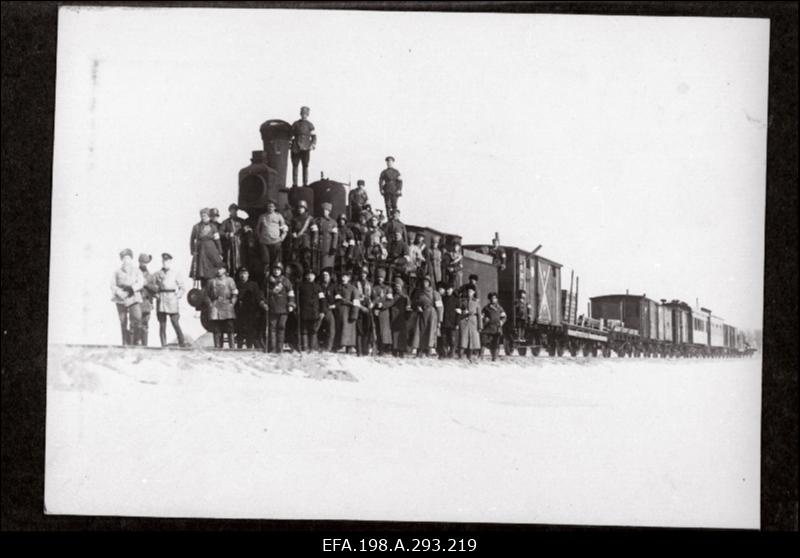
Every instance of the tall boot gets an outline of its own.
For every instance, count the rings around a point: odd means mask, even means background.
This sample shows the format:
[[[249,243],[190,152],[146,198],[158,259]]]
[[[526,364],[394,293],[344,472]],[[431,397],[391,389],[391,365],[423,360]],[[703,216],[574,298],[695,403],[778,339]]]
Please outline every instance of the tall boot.
[[[306,164],[304,165],[303,166],[303,185],[305,188],[308,184],[308,165]]]
[[[213,336],[214,346],[215,348],[219,348],[223,345],[221,345],[220,336],[222,334],[215,332],[212,333]]]
[[[230,349],[234,349],[234,333],[233,331],[229,329],[228,332],[229,347]]]
[[[160,342],[162,347],[165,347],[167,343],[166,328],[167,327],[162,327],[164,328],[160,328],[159,333]]]
[[[292,187],[296,187],[298,183],[298,164],[293,163],[292,167]]]
[[[181,347],[185,346],[185,341],[184,336],[182,330],[176,319],[176,321],[172,323],[177,336],[178,343]],[[164,342],[166,345],[166,328],[165,330]]]
[[[146,347],[148,346],[148,329],[149,328],[145,327],[141,329],[141,335],[142,345]]]
[[[125,346],[130,345],[130,333],[126,325],[122,324],[121,323],[122,344]]]

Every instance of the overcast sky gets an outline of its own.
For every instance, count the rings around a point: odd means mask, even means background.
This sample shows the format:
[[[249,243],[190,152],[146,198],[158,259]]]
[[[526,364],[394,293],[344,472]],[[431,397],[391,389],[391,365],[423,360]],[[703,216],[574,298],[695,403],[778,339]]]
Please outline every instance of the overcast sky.
[[[119,343],[119,327],[107,284],[123,247],[155,255],[172,252],[181,271],[189,270],[189,234],[202,206],[225,208],[237,198],[237,173],[261,145],[258,126],[267,119],[296,120],[300,105],[309,105],[319,144],[311,156],[310,178],[325,176],[346,182],[364,177],[372,202],[379,201],[377,181],[385,155],[392,154],[404,177],[403,221],[463,234],[466,243],[488,242],[497,230],[503,243],[531,249],[542,243],[541,254],[564,264],[567,284],[572,268],[581,277],[580,312],[585,311],[587,297],[626,291],[702,304],[735,325],[756,329],[762,322],[769,21],[737,19],[259,10],[61,8],[59,19],[49,334],[53,342]],[[183,302],[182,322],[193,336],[202,331],[192,309]]]

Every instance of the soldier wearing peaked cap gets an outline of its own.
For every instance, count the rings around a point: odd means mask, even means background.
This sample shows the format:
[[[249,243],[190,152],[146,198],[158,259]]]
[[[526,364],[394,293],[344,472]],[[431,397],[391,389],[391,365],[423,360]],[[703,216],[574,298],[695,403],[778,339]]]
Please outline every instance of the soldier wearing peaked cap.
[[[291,248],[291,261],[298,263],[302,266],[303,270],[307,270],[311,268],[312,260],[313,230],[314,220],[308,212],[308,207],[305,200],[300,200],[295,211],[290,224]]]
[[[320,264],[320,268],[333,268],[335,264],[336,249],[338,244],[338,230],[336,221],[331,216],[332,204],[325,201],[322,205],[323,215],[317,221]]]
[[[141,290],[145,284],[141,272],[133,263],[133,250],[125,249],[120,252],[121,267],[114,272],[111,281],[111,290],[112,296],[111,301],[115,303],[121,328],[122,340],[123,345],[133,345],[140,338],[141,306]]]
[[[384,197],[387,215],[391,215],[392,211],[397,209],[398,198],[402,196],[403,183],[400,171],[394,167],[395,160],[393,156],[387,156],[385,160],[387,167],[380,173],[379,180],[379,187],[381,195]]]
[[[167,318],[169,318],[177,337],[179,346],[186,346],[182,330],[179,323],[179,300],[183,296],[184,288],[183,282],[172,266],[173,257],[168,253],[162,253],[162,267],[153,276],[153,283],[156,289],[156,312],[159,325],[159,334],[161,347],[167,346]]]
[[[291,153],[291,159],[293,171],[293,178],[292,187],[298,186],[298,167],[302,162],[303,172],[303,186],[308,186],[308,169],[310,157],[310,151],[316,148],[317,139],[314,126],[308,119],[310,112],[309,107],[303,106],[300,110],[300,114],[301,118],[293,123],[292,128]]]
[[[379,268],[376,273],[376,281],[372,288],[371,302],[375,319],[374,323],[376,342],[376,346],[378,354],[383,354],[386,350],[391,351],[392,343],[392,333],[389,309],[394,299],[392,288],[386,284],[386,269]]]
[[[272,271],[268,280],[267,301],[269,312],[268,316],[269,322],[269,336],[267,349],[271,352],[282,353],[285,339],[285,331],[289,313],[293,312],[295,307],[295,292],[291,281],[283,275],[283,265],[277,261],[272,267]]]

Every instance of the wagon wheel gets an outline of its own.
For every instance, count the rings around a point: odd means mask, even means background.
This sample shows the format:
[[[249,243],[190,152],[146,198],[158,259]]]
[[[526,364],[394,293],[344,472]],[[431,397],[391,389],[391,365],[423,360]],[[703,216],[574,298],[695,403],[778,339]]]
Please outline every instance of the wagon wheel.
[[[574,357],[577,356],[578,352],[578,348],[579,348],[577,343],[573,341],[569,341],[571,342],[568,342],[568,348],[570,355]]]
[[[521,346],[517,348],[517,351],[520,356],[526,356],[527,354],[527,347],[523,346]]]
[[[541,347],[540,345],[536,345],[531,347],[531,352],[533,356],[539,356],[541,351]]]
[[[618,357],[623,358],[627,356],[627,350],[624,344],[618,346],[615,350],[618,356]]]
[[[214,332],[212,327],[211,322],[208,317],[208,311],[204,309],[201,311],[200,316],[201,324],[205,330],[209,332]]]
[[[604,345],[601,349],[601,353],[603,357],[608,358],[611,356],[611,350],[609,346],[608,345]]]
[[[598,348],[596,344],[592,344],[590,349],[589,350],[589,356],[594,357],[596,357],[598,354]]]

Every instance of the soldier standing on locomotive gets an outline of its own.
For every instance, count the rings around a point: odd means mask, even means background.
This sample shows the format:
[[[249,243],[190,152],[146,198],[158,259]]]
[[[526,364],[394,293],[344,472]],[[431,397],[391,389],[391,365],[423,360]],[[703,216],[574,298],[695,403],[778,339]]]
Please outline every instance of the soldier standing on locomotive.
[[[307,271],[312,268],[312,231],[313,219],[308,212],[307,202],[304,200],[300,200],[290,225],[291,235],[291,246],[292,248],[290,261],[301,264],[303,270]]]
[[[400,172],[394,166],[395,159],[392,155],[385,158],[387,168],[382,171],[379,177],[379,187],[381,195],[384,197],[387,215],[391,215],[392,212],[397,209],[398,198],[402,196],[403,181]]]
[[[112,299],[116,306],[122,334],[122,345],[134,345],[140,336],[141,308],[141,290],[145,284],[140,270],[133,265],[133,250],[125,248],[119,255],[122,265],[113,274],[111,283]]]
[[[411,259],[408,245],[403,241],[401,231],[397,230],[394,233],[394,238],[389,247],[387,259],[389,264],[389,280],[393,281],[395,277],[404,278],[407,272]]]
[[[243,253],[242,248],[243,244],[242,239],[247,227],[242,219],[238,217],[238,205],[234,203],[229,206],[229,217],[222,222],[220,226],[220,230],[224,261],[229,270],[236,270],[243,266]]]
[[[288,227],[282,215],[276,211],[277,205],[274,201],[270,200],[267,204],[266,212],[262,214],[259,218],[256,230],[256,235],[259,242],[262,263],[266,274],[273,264],[283,261],[281,251],[283,242],[288,233]]]
[[[216,277],[218,268],[223,264],[219,230],[211,221],[209,208],[200,209],[201,221],[193,226],[190,239],[190,248],[192,256],[192,264],[189,276],[198,281],[203,288],[211,278]]]
[[[320,268],[324,270],[328,268],[333,271],[335,264],[336,249],[338,244],[338,229],[335,221],[330,215],[333,205],[329,202],[325,202],[321,204],[323,216],[319,218],[316,224],[318,230]]]
[[[293,179],[292,186],[297,188],[298,182],[298,167],[302,162],[303,170],[303,186],[308,186],[308,169],[310,157],[310,151],[316,149],[317,138],[314,126],[308,119],[310,112],[309,107],[303,106],[300,110],[300,114],[301,118],[293,123],[292,127],[291,152],[291,158],[293,173]]]
[[[337,223],[338,235],[337,239],[338,241],[335,259],[335,272],[340,275],[345,271],[352,271],[353,255],[355,244],[355,236],[347,221],[345,214],[340,214]]]
[[[357,182],[357,187],[348,194],[348,201],[350,213],[350,218],[352,222],[356,223],[360,222],[360,216],[364,213],[364,209],[368,204],[368,195],[365,189],[365,181],[360,178]]]

